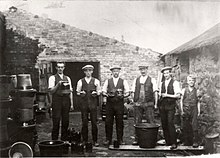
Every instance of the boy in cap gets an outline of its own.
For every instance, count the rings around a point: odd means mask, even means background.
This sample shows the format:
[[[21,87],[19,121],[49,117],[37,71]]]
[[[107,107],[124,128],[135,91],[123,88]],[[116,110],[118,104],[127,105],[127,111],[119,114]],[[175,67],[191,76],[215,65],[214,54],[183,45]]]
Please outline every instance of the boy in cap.
[[[145,113],[145,117],[147,122],[150,123],[154,123],[154,107],[157,108],[158,94],[157,86],[156,81],[155,79],[150,77],[148,74],[148,66],[142,65],[140,65],[139,68],[141,74],[142,75],[135,79],[134,80],[132,88],[133,99],[135,103],[134,106],[135,112],[134,121],[135,125],[142,122],[143,118],[143,114]],[[138,145],[137,140],[137,136],[135,132],[135,140],[133,143],[133,145]]]
[[[196,147],[200,146],[198,144],[198,123],[197,118],[200,114],[200,102],[198,101],[197,90],[195,87],[195,84],[196,80],[194,76],[190,75],[188,76],[187,77],[187,82],[188,86],[182,90],[182,93],[180,105],[181,109],[181,113],[183,120],[183,131],[184,141],[184,145],[191,146],[191,145],[196,148]]]
[[[92,75],[94,67],[91,65],[87,65],[82,68],[85,74],[85,77],[81,79],[77,82],[77,87],[76,92],[77,90],[77,95],[80,96],[80,106],[82,121],[82,132],[83,142],[86,143],[88,142],[88,114],[90,114],[91,123],[92,127],[92,133],[93,145],[95,146],[99,146],[98,142],[97,141],[98,130],[97,125],[97,115],[98,97],[101,92],[100,81],[97,79],[92,77]]]
[[[104,143],[105,145],[109,145],[112,143],[113,125],[115,116],[116,126],[117,140],[119,144],[124,144],[123,139],[123,123],[124,103],[124,98],[129,96],[129,87],[127,81],[120,78],[119,75],[121,68],[117,66],[110,68],[113,77],[105,81],[102,92],[104,97],[103,102],[106,103],[106,118],[105,123],[106,139],[108,139]]]
[[[65,63],[63,62],[57,62],[56,65],[57,73],[54,75],[50,76],[48,83],[49,84],[48,87],[49,91],[52,95],[52,120],[53,124],[52,133],[52,140],[58,140],[60,124],[60,120],[62,120],[61,135],[61,140],[66,141],[67,141],[67,132],[69,124],[69,112],[71,107],[73,110],[73,103],[72,88],[71,81],[69,77],[63,74],[63,72],[65,68]],[[70,89],[65,91],[63,90],[62,89],[62,85],[65,84],[63,83],[68,84]]]
[[[172,68],[170,67],[166,67],[161,70],[165,79],[162,83],[159,94],[160,99],[159,100],[158,105],[161,119],[162,127],[166,143],[166,145],[170,146],[171,145],[170,149],[172,150],[177,148],[176,132],[174,124],[174,117],[175,113],[176,101],[179,97],[180,99],[181,91],[180,85],[178,81],[172,79],[172,75],[171,72]]]

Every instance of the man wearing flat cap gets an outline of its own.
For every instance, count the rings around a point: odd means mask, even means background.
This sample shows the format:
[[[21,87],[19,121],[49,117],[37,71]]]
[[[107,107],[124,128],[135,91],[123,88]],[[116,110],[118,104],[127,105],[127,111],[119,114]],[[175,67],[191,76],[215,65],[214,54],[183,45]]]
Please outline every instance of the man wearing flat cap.
[[[177,148],[176,132],[174,124],[175,109],[176,105],[176,100],[180,98],[181,92],[180,83],[177,81],[172,79],[172,75],[171,73],[172,67],[165,67],[160,71],[162,72],[165,79],[162,83],[161,86],[160,90],[159,95],[160,98],[158,104],[159,104],[158,108],[159,107],[160,114],[162,126],[163,131],[166,143],[166,145],[171,146],[170,148],[171,150]]]
[[[91,65],[87,65],[82,68],[85,74],[85,77],[81,79],[77,82],[77,87],[76,92],[77,90],[77,95],[80,96],[80,106],[82,121],[82,131],[81,131],[83,139],[83,142],[86,143],[88,142],[88,115],[90,114],[91,123],[92,127],[92,133],[93,145],[95,146],[99,146],[98,142],[97,141],[98,130],[97,125],[97,114],[98,96],[99,96],[101,92],[100,81],[92,76],[93,71],[94,67]]]
[[[106,103],[106,117],[105,124],[106,138],[106,142],[103,143],[106,145],[110,145],[112,142],[113,127],[114,121],[114,117],[116,122],[116,126],[117,140],[119,144],[124,144],[123,139],[123,129],[124,125],[123,124],[124,104],[124,98],[129,96],[129,87],[127,81],[119,77],[119,74],[121,69],[119,66],[115,66],[110,69],[112,73],[112,77],[111,78],[106,80],[103,86],[103,90],[102,90],[104,98],[102,102]]]
[[[144,65],[140,65],[139,67],[138,65],[141,74],[138,78],[134,79],[132,89],[132,93],[133,99],[135,104],[134,105],[135,114],[134,119],[134,124],[136,125],[142,122],[143,118],[143,114],[145,113],[145,118],[148,123],[154,123],[154,107],[157,108],[158,92],[156,81],[155,79],[150,77],[148,74],[148,66]],[[137,140],[137,135],[135,132],[135,140],[133,143],[133,145],[138,145]]]

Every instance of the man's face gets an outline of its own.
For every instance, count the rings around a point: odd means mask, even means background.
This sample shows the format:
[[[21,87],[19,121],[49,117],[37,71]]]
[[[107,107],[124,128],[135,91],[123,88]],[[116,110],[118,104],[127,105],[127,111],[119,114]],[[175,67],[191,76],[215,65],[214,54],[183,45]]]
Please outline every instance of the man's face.
[[[59,74],[63,74],[63,72],[65,68],[64,63],[58,63],[56,67],[58,75]]]
[[[84,72],[86,77],[91,77],[93,72],[93,69],[85,69]]]
[[[120,70],[118,69],[113,69],[112,72],[113,77],[117,78],[118,77],[119,77]]]
[[[171,75],[171,74],[170,70],[164,70],[164,72],[163,73],[166,80],[170,79]]]
[[[141,68],[139,69],[142,76],[146,76],[148,71],[148,69],[146,68]]]
[[[193,78],[189,77],[187,78],[187,82],[190,87],[194,87],[195,84],[195,80]]]

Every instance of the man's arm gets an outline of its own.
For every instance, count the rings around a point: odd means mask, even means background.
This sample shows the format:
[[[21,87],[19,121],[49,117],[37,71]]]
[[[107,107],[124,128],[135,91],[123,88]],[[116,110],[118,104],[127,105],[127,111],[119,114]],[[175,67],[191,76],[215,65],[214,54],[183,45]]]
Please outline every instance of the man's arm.
[[[77,83],[77,88],[76,89],[77,95],[80,95],[82,88],[82,81],[80,79]]]
[[[185,91],[185,87],[182,91],[182,94],[180,100],[180,105],[181,115],[183,115],[184,114],[183,109],[183,98]]]
[[[125,79],[123,83],[124,87],[124,97],[128,97],[130,95],[128,82],[127,82]]]
[[[56,92],[58,88],[61,84],[62,81],[59,81],[55,86],[55,76],[50,76],[48,83],[49,83],[48,90],[51,94],[55,93]]]
[[[109,96],[107,94],[108,80],[107,79],[104,83],[102,90],[102,94],[105,96]]]
[[[71,110],[74,110],[73,103],[73,95],[72,91],[73,91],[71,79],[68,77],[68,81],[70,85],[70,91],[71,89],[70,98],[71,106]]]
[[[157,83],[155,79],[153,77],[151,81],[153,85],[153,89],[155,101],[155,106],[154,104],[155,110],[157,108],[158,104],[158,92]]]
[[[98,97],[100,95],[101,91],[100,81],[97,79],[95,79],[96,90]]]
[[[201,105],[199,100],[197,104],[198,110],[198,117],[200,115],[201,111]]]

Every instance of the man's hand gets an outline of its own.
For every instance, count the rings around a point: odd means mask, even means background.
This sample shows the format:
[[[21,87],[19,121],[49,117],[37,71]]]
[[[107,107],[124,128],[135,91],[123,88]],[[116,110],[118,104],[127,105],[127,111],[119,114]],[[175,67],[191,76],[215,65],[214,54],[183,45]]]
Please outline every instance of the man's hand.
[[[74,111],[74,107],[71,105],[70,111]]]
[[[182,109],[181,111],[181,116],[183,116],[184,115],[184,111]]]
[[[80,94],[81,97],[85,97],[86,96],[86,92],[85,91],[81,91]]]
[[[158,109],[158,107],[156,103],[154,106],[155,109]]]
[[[94,91],[91,93],[92,97],[97,97],[97,93],[98,92]]]

